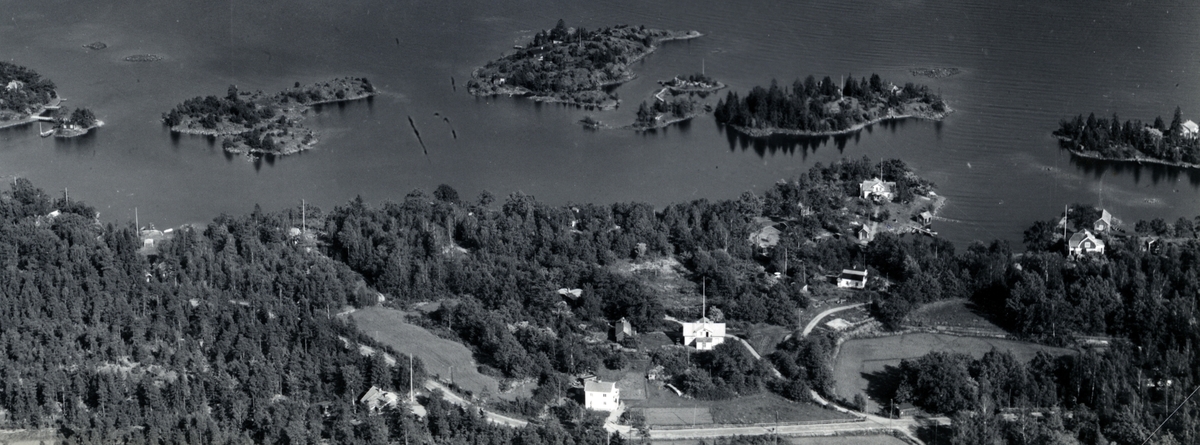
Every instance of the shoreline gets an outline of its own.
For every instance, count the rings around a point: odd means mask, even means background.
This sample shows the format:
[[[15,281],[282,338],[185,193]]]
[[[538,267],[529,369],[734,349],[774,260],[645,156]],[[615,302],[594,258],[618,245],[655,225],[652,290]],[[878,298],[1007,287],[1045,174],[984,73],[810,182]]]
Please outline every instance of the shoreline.
[[[1063,149],[1076,156],[1091,159],[1103,161],[1133,163],[1141,164],[1148,163],[1187,169],[1200,169],[1200,164],[1187,163],[1182,161],[1178,162],[1160,159],[1137,156],[1130,158],[1114,158],[1104,156],[1093,150],[1084,150],[1076,148],[1063,147]],[[1070,140],[1058,136],[1059,141],[1070,142]]]
[[[916,112],[897,114],[890,112],[886,115],[856,124],[842,130],[818,131],[784,129],[775,127],[763,128],[749,128],[725,124],[726,126],[746,135],[755,138],[766,137],[778,134],[782,135],[808,137],[824,137],[845,135],[859,132],[866,127],[887,121],[913,118],[925,120],[940,121],[955,111],[947,105],[945,112]]]

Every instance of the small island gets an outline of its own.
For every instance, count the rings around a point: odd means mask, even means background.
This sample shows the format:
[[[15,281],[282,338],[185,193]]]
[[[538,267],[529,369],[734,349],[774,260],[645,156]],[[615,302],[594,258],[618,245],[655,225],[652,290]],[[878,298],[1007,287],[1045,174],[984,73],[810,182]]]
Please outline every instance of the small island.
[[[915,68],[910,71],[911,75],[916,76],[923,76],[935,79],[945,78],[960,74],[963,72],[960,68],[952,67],[942,67],[938,68]]]
[[[95,115],[90,109],[84,108],[78,108],[73,110],[63,107],[52,111],[50,118],[54,124],[51,130],[43,130],[40,134],[44,137],[52,135],[56,137],[65,138],[78,137],[86,134],[91,130],[103,126],[104,122],[97,119]]]
[[[162,60],[164,56],[153,54],[140,54],[136,55],[131,55],[124,58],[125,61],[132,62],[138,62],[142,63],[147,62],[156,62]]]
[[[1051,133],[1060,140],[1060,147],[1078,156],[1104,160],[1162,164],[1186,168],[1200,168],[1200,126],[1191,120],[1183,121],[1181,110],[1177,107],[1171,122],[1168,126],[1160,116],[1155,118],[1153,124],[1146,124],[1137,120],[1127,120],[1122,123],[1115,114],[1109,119],[1091,114],[1085,119],[1079,114],[1074,119],[1060,121],[1060,128]]]
[[[293,88],[268,96],[261,92],[244,92],[231,85],[224,97],[209,96],[190,98],[163,115],[162,119],[172,132],[222,137],[222,148],[229,153],[262,155],[260,154],[282,155],[293,154],[314,147],[317,141],[316,133],[301,124],[311,106],[322,104],[366,99],[376,94],[376,90],[368,79],[347,77],[301,87],[298,81]]]
[[[661,128],[691,119],[712,110],[712,104],[704,104],[696,98],[703,100],[708,97],[710,93],[726,87],[725,85],[701,73],[685,76],[678,76],[668,81],[658,81],[664,87],[654,94],[652,106],[642,101],[637,111],[635,122],[630,126],[637,131],[646,131]]]
[[[702,35],[695,31],[671,31],[621,25],[594,31],[578,28],[569,28],[560,20],[555,28],[538,32],[531,42],[523,46],[518,45],[516,51],[475,70],[467,86],[470,93],[477,96],[490,96],[502,94],[528,96],[539,101],[573,104],[590,108],[613,109],[620,103],[617,95],[604,89],[631,80],[634,76],[628,66],[654,51],[664,41],[695,38]]]
[[[796,80],[790,89],[780,86],[773,80],[769,88],[755,87],[744,98],[731,91],[719,102],[714,112],[717,121],[752,137],[761,137],[778,134],[818,137],[852,133],[872,124],[887,120],[913,118],[940,120],[952,112],[940,96],[929,91],[928,87],[907,82],[903,87],[882,80],[876,73],[870,79],[849,77],[839,86],[828,76],[819,82],[810,74],[804,81]]]

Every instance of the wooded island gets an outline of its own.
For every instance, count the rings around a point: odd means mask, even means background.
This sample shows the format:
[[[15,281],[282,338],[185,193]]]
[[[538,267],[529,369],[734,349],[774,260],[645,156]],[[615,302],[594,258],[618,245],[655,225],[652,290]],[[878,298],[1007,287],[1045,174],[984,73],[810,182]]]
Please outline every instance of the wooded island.
[[[555,28],[538,32],[531,42],[523,46],[518,45],[516,51],[475,70],[467,86],[470,93],[479,96],[489,96],[501,94],[532,96],[534,100],[572,104],[603,109],[614,109],[619,103],[617,95],[603,89],[632,80],[634,76],[628,65],[651,53],[664,41],[695,38],[701,35],[698,31],[673,31],[623,25],[592,31],[581,28],[568,27],[560,20]]]
[[[810,74],[804,81],[796,80],[790,89],[780,86],[773,80],[769,88],[755,87],[744,98],[732,91],[718,104],[714,113],[718,121],[752,137],[759,137],[774,134],[788,134],[806,136],[825,136],[855,132],[873,123],[894,119],[916,118],[940,120],[952,111],[939,95],[932,93],[926,86],[907,83],[902,87],[883,80],[874,73],[869,79],[848,77],[840,88],[828,75],[819,82]]]
[[[317,142],[316,133],[301,124],[310,106],[322,104],[365,99],[377,93],[368,79],[347,77],[301,87],[298,81],[292,89],[268,96],[260,92],[243,92],[231,84],[225,97],[208,96],[189,99],[163,115],[162,120],[173,132],[223,137],[222,148],[227,152],[243,154],[263,154],[286,155],[312,148]]]
[[[1080,114],[1071,120],[1063,120],[1053,133],[1060,141],[1060,146],[1079,156],[1118,161],[1150,162],[1190,168],[1200,168],[1200,141],[1197,137],[1200,129],[1195,122],[1182,120],[1181,110],[1177,107],[1170,125],[1166,124],[1161,117],[1156,117],[1153,124],[1145,124],[1138,120],[1127,120],[1122,123],[1115,113],[1110,120],[1090,114],[1085,120]]]

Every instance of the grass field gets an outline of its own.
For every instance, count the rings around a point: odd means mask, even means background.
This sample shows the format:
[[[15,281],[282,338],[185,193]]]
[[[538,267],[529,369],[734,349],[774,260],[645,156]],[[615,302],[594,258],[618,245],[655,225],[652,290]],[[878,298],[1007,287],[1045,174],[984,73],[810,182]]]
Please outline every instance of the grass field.
[[[948,326],[970,328],[975,329],[994,330],[998,332],[1004,331],[974,309],[974,304],[964,299],[951,299],[927,304],[912,312],[907,318],[907,323],[916,326]]]
[[[629,401],[624,402],[632,409],[639,408],[651,408],[656,413],[664,418],[680,418],[690,425],[693,414],[700,415],[706,410],[711,417],[710,423],[727,424],[743,424],[821,420],[849,419],[849,416],[808,403],[790,401],[772,393],[766,392],[733,399],[712,401],[684,398],[676,395],[668,389],[662,388],[652,381],[647,387],[647,398],[643,400]],[[648,423],[653,424],[650,420],[648,415]]]
[[[408,323],[404,311],[380,307],[371,307],[358,310],[350,314],[359,330],[382,344],[389,346],[402,355],[398,360],[404,360],[403,355],[412,354],[421,359],[428,373],[449,379],[450,367],[453,366],[453,377],[455,385],[477,396],[489,395],[505,399],[527,396],[531,389],[502,394],[498,391],[499,383],[496,379],[479,373],[471,352],[467,347],[460,343],[438,337],[424,328]]]
[[[1039,350],[1058,355],[1073,353],[1069,349],[1049,347],[1026,342],[990,338],[964,337],[941,334],[915,333],[885,337],[849,340],[845,342],[835,360],[834,375],[838,395],[848,400],[858,393],[870,395],[867,390],[871,378],[881,376],[888,366],[897,367],[902,360],[917,358],[934,351],[945,351],[967,353],[977,358],[994,348],[998,350],[1010,350],[1021,361],[1030,361]],[[875,400],[868,399],[868,412],[878,411],[878,405]]]
[[[755,349],[761,355],[766,356],[775,350],[778,344],[785,337],[794,330],[785,327],[763,323],[748,326],[745,333],[745,338]]]
[[[779,439],[781,444],[798,445],[906,445],[904,441],[888,435],[873,435],[869,436],[842,436],[820,437],[783,437]],[[655,445],[693,445],[722,443],[709,439],[705,440],[692,439],[688,440],[653,440],[648,443]]]

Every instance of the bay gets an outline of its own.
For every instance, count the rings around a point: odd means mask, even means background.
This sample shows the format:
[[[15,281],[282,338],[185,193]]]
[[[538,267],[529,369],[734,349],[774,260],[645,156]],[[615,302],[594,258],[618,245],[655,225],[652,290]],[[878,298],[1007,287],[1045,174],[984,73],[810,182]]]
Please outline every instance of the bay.
[[[62,191],[97,206],[106,221],[131,221],[135,206],[142,221],[163,227],[208,221],[218,214],[296,207],[302,199],[328,209],[359,196],[369,201],[400,200],[411,191],[449,183],[467,198],[487,189],[501,197],[517,190],[551,203],[641,201],[661,205],[686,200],[732,198],[843,157],[898,157],[936,183],[949,202],[934,228],[958,244],[999,238],[1019,245],[1022,230],[1036,219],[1050,219],[1068,202],[1101,204],[1122,221],[1200,215],[1200,171],[1078,160],[1059,150],[1050,134],[1060,119],[1087,112],[1148,120],[1182,107],[1185,117],[1200,121],[1200,9],[1186,2],[1129,3],[1110,1],[1015,2],[841,1],[772,2],[764,1],[459,2],[381,1],[135,2],[5,2],[0,18],[0,56],[52,77],[69,106],[87,106],[109,125],[78,140],[39,139],[35,127],[0,131],[0,178],[24,177],[50,192]],[[636,104],[652,95],[656,80],[697,71],[701,68],[737,91],[805,76],[879,75],[892,81],[924,83],[941,92],[956,112],[942,122],[909,121],[871,128],[844,141],[750,140],[725,131],[710,117],[651,133],[585,130],[576,122],[587,114],[617,124],[632,122]],[[474,98],[462,88],[473,70],[559,20],[591,29],[619,24],[702,31],[703,39],[669,43],[634,67],[640,77],[616,90],[625,103],[616,111],[598,112],[507,97]],[[160,114],[188,97],[223,93],[230,84],[269,92],[344,75],[365,76],[385,92],[370,101],[316,109],[308,122],[323,135],[317,149],[293,157],[255,160],[225,154],[204,137],[173,137],[159,122]],[[912,77],[910,68],[958,67],[964,74],[942,79]],[[160,54],[161,62],[133,64],[122,59],[133,54]],[[406,118],[414,120],[429,150],[426,157]],[[99,40],[109,47],[95,52],[81,46]]]

